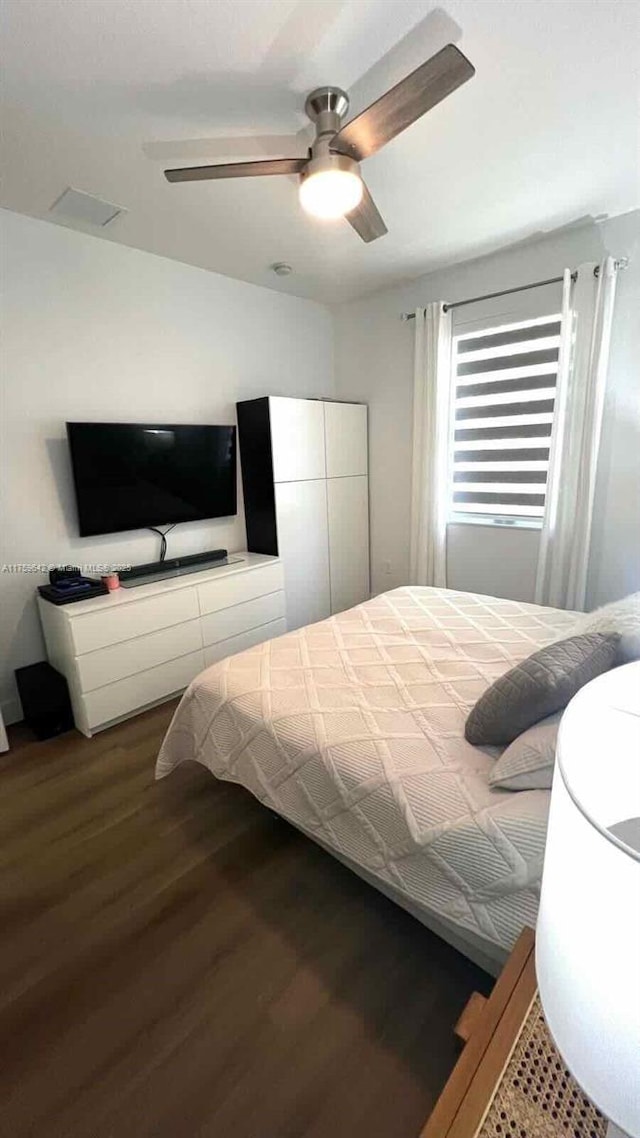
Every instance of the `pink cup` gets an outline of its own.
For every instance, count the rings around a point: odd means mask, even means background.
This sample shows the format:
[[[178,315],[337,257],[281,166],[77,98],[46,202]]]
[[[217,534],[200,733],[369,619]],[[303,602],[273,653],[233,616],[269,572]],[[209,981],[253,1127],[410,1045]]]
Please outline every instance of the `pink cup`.
[[[119,574],[115,572],[113,572],[102,576],[101,580],[109,592],[113,592],[120,588]]]

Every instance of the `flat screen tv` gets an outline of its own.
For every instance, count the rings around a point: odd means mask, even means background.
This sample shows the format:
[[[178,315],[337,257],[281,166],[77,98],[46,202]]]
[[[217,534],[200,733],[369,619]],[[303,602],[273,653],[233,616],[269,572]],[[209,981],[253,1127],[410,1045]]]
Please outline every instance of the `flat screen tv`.
[[[233,515],[237,512],[236,489],[236,426],[68,422],[67,429],[78,510],[80,536],[87,536]]]

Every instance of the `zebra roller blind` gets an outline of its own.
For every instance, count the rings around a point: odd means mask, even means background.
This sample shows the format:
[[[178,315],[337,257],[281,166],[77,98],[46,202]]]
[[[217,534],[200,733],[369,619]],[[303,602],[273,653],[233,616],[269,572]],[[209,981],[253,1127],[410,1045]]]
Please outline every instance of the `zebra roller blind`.
[[[454,339],[455,422],[454,426],[452,515],[482,515],[514,525],[517,519],[542,519],[544,513],[551,433],[553,420],[561,329],[561,315],[551,315],[543,318],[462,335]]]

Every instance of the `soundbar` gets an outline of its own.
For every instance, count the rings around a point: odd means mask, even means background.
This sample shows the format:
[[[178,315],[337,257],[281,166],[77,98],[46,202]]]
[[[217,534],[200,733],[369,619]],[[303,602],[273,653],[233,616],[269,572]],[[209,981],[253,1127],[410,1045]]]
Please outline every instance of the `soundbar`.
[[[137,565],[128,570],[121,571],[119,575],[120,583],[126,586],[135,583],[141,583],[141,579],[150,578],[160,579],[215,566],[226,562],[228,557],[228,551],[224,549],[217,549],[200,553]]]

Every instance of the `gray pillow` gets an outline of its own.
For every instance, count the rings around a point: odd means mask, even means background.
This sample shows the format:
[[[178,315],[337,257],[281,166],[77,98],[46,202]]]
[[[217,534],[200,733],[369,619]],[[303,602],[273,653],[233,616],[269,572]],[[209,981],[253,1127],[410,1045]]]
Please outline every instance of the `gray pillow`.
[[[464,737],[474,745],[507,745],[536,722],[564,708],[576,692],[593,678],[611,668],[615,661],[619,638],[617,634],[590,633],[571,637],[543,648],[497,679],[478,701],[467,718]]]
[[[489,776],[490,787],[512,790],[541,789],[550,789],[552,784],[558,731],[562,712],[558,712],[535,724],[515,739],[504,751],[495,763]]]
[[[571,635],[579,635],[596,632],[603,633],[618,633],[620,637],[615,663],[623,663],[640,659],[640,591],[581,616],[571,630]]]

